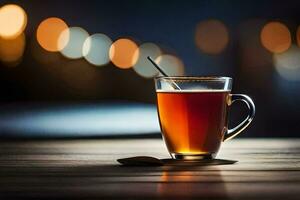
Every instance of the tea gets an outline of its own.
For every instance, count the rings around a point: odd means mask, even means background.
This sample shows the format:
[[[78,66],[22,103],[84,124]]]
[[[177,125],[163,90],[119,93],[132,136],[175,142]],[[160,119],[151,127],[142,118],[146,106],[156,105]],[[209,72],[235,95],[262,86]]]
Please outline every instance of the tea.
[[[206,90],[200,91],[190,90],[178,91],[179,90],[173,92],[165,91],[157,91],[158,110],[159,114],[161,129],[169,151],[173,157],[180,157],[180,155],[190,156],[197,155],[213,155],[217,153],[224,136],[227,130],[227,112],[228,106],[227,104],[230,91],[222,90]]]

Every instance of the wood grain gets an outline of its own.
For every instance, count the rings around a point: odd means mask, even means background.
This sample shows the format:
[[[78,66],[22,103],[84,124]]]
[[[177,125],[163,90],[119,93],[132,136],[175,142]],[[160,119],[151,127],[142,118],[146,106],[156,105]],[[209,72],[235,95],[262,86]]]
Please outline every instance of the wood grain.
[[[0,199],[32,198],[45,199],[62,199],[67,198],[80,199],[210,199],[299,199],[300,195],[300,139],[237,139],[224,143],[218,156],[221,159],[238,160],[238,163],[231,165],[203,166],[177,166],[143,167],[125,167],[120,165],[115,161],[119,158],[135,156],[153,156],[159,158],[170,158],[162,140],[158,139],[126,139],[96,140],[63,140],[19,141],[0,141]]]

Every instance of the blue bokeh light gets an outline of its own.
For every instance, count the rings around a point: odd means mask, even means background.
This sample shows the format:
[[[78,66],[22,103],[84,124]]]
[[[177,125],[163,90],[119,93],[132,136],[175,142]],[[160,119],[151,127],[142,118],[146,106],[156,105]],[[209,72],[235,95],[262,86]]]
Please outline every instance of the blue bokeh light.
[[[0,127],[2,134],[17,136],[32,136],[75,137],[81,136],[85,137],[92,136],[103,136],[126,135],[138,135],[158,133],[160,131],[158,119],[155,105],[130,103],[111,103],[107,104],[87,104],[63,105],[18,105],[0,106]]]

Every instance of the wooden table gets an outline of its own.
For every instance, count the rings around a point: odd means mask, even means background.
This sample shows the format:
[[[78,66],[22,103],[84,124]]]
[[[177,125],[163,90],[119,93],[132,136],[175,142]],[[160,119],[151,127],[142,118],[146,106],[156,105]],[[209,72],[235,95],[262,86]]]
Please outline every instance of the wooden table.
[[[238,160],[238,163],[231,165],[205,166],[195,166],[129,167],[120,166],[115,160],[119,158],[141,155],[154,156],[160,158],[165,158],[169,157],[162,139],[119,139],[105,140],[96,139],[92,140],[64,140],[22,141],[0,141],[0,199],[31,198],[41,199],[45,198],[54,199],[62,198],[83,199],[209,199],[216,199],[300,199],[300,139],[235,139],[223,144],[222,149],[218,157],[223,159]]]

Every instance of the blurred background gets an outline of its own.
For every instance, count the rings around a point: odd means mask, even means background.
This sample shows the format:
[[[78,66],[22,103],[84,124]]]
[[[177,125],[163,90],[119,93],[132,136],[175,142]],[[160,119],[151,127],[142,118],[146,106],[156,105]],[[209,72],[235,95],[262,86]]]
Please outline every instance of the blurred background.
[[[300,2],[287,0],[283,1],[266,0],[256,1],[240,1],[204,0],[200,1],[166,0],[122,0],[99,1],[94,0],[80,1],[36,0],[2,1],[0,7],[0,137],[22,138],[27,137],[70,137],[135,136],[141,137],[152,136],[159,136],[159,126],[156,111],[156,99],[153,78],[159,74],[146,60],[146,56],[150,55],[171,75],[180,75],[201,76],[205,75],[230,76],[234,79],[233,93],[245,93],[253,98],[257,107],[257,113],[254,122],[240,137],[298,137],[300,130],[299,122],[300,112],[300,17],[299,12]],[[246,110],[241,103],[232,107],[230,126],[237,124],[246,114]]]

